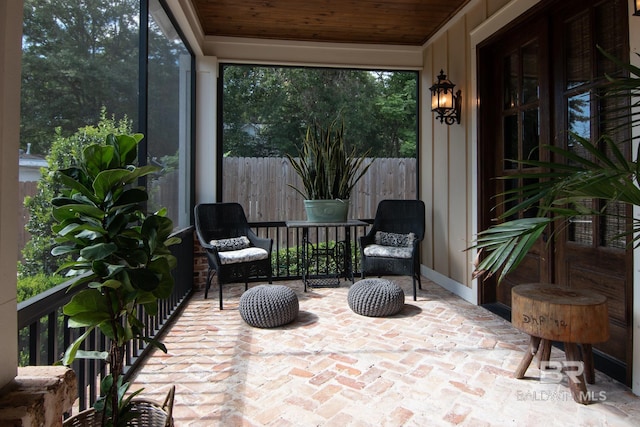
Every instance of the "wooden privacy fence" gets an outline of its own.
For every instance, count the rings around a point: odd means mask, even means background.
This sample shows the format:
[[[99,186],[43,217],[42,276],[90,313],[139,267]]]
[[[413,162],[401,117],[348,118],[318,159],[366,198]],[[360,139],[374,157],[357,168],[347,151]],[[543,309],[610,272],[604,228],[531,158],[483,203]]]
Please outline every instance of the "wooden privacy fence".
[[[278,157],[248,158],[244,157],[225,157],[223,161],[223,201],[236,201],[242,205],[250,222],[301,220],[307,219],[304,210],[303,197],[287,184],[299,186],[301,181],[286,158]],[[379,201],[385,199],[414,199],[417,193],[417,181],[416,158],[376,158],[365,161],[373,164],[364,176],[356,185],[352,194],[349,218],[366,219],[373,218]],[[161,206],[167,207],[169,217],[176,217],[178,207],[178,172],[174,171],[150,180],[150,208]],[[29,217],[28,211],[24,206],[24,197],[36,195],[37,182],[19,182],[18,222],[19,230],[18,257],[21,261],[21,251],[31,235],[24,229]]]
[[[251,158],[247,157],[224,157],[223,162],[223,201],[241,203],[250,222],[270,221],[305,220],[303,197],[288,185],[300,186],[301,181],[286,158],[274,157]],[[349,218],[365,219],[374,217],[378,202],[384,199],[415,199],[417,192],[416,158],[376,158],[366,160],[367,164],[372,163],[371,167],[356,185],[352,194]]]

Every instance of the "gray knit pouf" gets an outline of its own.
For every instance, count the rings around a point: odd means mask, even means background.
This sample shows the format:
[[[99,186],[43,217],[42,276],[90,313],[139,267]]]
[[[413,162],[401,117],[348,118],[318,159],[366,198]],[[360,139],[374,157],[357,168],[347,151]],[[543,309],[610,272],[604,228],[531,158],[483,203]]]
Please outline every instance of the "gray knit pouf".
[[[404,293],[402,289],[392,281],[384,279],[374,278],[360,280],[350,287],[348,294],[348,302],[349,306],[355,313],[366,316],[373,317],[381,317],[393,315],[401,311],[404,305]]]
[[[296,319],[299,311],[299,303],[296,293],[288,287],[283,285],[259,285],[249,289],[241,295],[239,303],[239,309],[241,316],[246,323],[252,326],[260,328],[271,328],[287,324]]]

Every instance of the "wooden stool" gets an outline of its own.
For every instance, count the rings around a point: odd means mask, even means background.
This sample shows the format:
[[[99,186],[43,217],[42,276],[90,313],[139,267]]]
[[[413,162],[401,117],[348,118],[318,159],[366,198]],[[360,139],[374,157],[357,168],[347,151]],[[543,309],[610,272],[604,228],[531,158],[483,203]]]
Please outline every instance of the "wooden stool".
[[[515,373],[515,378],[522,379],[538,349],[542,349],[538,361],[549,361],[552,341],[563,342],[567,361],[572,362],[583,361],[585,375],[571,375],[568,382],[574,401],[584,404],[590,403],[585,384],[585,376],[590,385],[595,382],[592,349],[591,345],[609,340],[609,324],[606,297],[592,291],[583,289],[574,289],[564,286],[548,284],[534,283],[512,287],[512,324],[522,331],[530,335],[529,347]],[[581,360],[577,344],[582,344],[583,356]]]

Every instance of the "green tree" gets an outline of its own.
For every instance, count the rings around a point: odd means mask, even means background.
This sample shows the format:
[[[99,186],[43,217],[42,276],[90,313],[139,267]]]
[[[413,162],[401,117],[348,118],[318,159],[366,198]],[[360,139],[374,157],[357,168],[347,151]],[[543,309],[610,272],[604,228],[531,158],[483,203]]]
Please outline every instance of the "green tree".
[[[413,72],[375,72],[360,70],[229,65],[224,68],[223,114],[224,130],[224,150],[234,156],[263,156],[291,154],[295,155],[303,139],[307,126],[316,123],[326,127],[339,116],[345,120],[345,140],[360,154],[370,149],[379,157],[415,155],[416,131],[416,96],[417,74]]]
[[[254,138],[248,131],[261,128],[266,122],[266,114],[269,95],[271,99],[271,108],[278,109],[284,104],[282,81],[276,69],[268,67],[244,66],[226,66],[224,70],[223,112],[224,132],[224,151],[234,156],[263,156],[272,154],[275,150],[267,145],[263,138]],[[267,95],[267,86],[273,90]],[[281,125],[286,126],[286,121]]]
[[[65,260],[51,256],[51,249],[54,245],[54,235],[51,229],[53,222],[51,214],[51,200],[60,194],[60,185],[54,178],[53,173],[43,173],[43,178],[38,182],[37,193],[32,197],[27,197],[24,202],[29,212],[29,220],[25,227],[31,235],[31,239],[26,243],[22,251],[23,262],[18,264],[18,270],[21,276],[32,276],[39,273],[52,274]],[[50,153],[46,158],[48,164],[47,171],[53,171],[70,167],[73,161],[79,157],[85,147],[94,143],[103,144],[108,134],[123,134],[130,133],[131,123],[126,117],[117,121],[113,118],[108,118],[104,108],[100,114],[99,123],[95,126],[87,126],[80,128],[72,136],[64,137],[60,128],[56,128],[56,133],[51,145]]]
[[[378,119],[380,138],[384,145],[383,147],[374,147],[380,152],[385,152],[387,157],[415,157],[417,153],[417,103],[416,99],[417,85],[417,73],[383,72],[377,74],[381,90],[376,100],[376,106],[378,110]]]
[[[19,278],[17,285],[17,302],[23,302],[65,281],[65,277],[58,275],[54,275],[36,274],[38,275]]]
[[[297,110],[301,113],[301,125],[303,130],[316,123],[326,128],[339,116],[344,120],[345,132],[344,136],[349,148],[355,147],[358,155],[365,152],[371,147],[376,145],[375,99],[378,91],[373,75],[367,71],[342,69],[296,69],[296,80],[292,81],[290,98],[298,102]],[[300,131],[300,135],[294,142],[296,146],[300,145],[304,134]]]
[[[138,61],[130,59],[137,57],[138,48],[139,2],[135,0],[86,0],[81,2],[61,0],[24,0],[23,56],[22,60],[21,145],[24,149],[30,142],[34,153],[46,153],[56,130],[56,138],[69,135],[85,124],[97,122],[102,106],[119,117],[126,116],[134,118],[137,110],[137,85]]]

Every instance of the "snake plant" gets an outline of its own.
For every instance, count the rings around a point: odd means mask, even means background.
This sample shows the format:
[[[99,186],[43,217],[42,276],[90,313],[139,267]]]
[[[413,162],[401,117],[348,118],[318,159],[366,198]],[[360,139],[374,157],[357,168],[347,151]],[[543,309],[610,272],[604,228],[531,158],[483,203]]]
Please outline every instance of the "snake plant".
[[[369,150],[359,157],[356,153],[355,147],[349,151],[346,146],[344,136],[344,123],[338,126],[335,121],[325,128],[316,123],[307,128],[305,137],[297,159],[287,153],[287,158],[302,181],[302,187],[298,188],[291,184],[288,185],[308,200],[330,200],[335,199],[348,200],[355,185],[362,177],[371,165],[364,162],[371,151]]]

